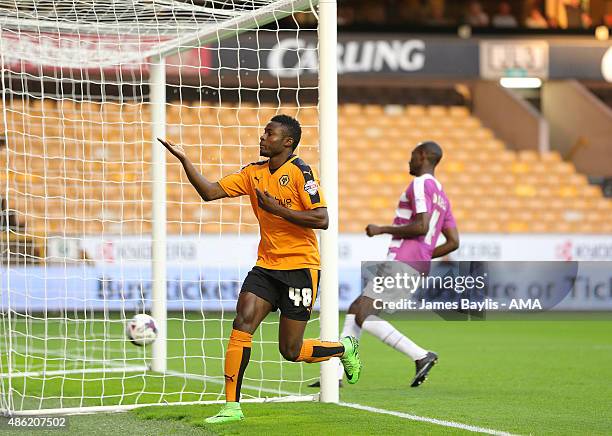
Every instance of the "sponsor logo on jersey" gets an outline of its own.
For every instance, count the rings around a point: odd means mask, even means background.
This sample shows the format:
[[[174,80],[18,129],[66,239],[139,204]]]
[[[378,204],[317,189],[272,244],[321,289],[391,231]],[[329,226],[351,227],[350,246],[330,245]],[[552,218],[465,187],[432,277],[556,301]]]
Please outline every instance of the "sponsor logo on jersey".
[[[318,190],[318,186],[317,182],[313,180],[308,180],[304,186],[305,191],[310,195],[314,195],[317,194]]]

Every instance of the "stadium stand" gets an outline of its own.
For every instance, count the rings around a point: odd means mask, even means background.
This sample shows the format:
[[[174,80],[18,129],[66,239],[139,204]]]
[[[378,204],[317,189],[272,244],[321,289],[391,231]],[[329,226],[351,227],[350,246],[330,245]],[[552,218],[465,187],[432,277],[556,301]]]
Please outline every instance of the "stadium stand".
[[[409,182],[408,163],[413,145],[425,139],[439,141],[446,154],[437,174],[451,200],[458,223],[463,232],[529,233],[595,233],[612,231],[612,201],[603,198],[600,188],[592,185],[556,152],[511,151],[464,106],[387,105],[348,103],[339,106],[340,228],[342,232],[362,232],[366,224],[390,222],[399,195]],[[150,175],[147,109],[141,105],[87,104],[47,99],[31,103],[13,102],[6,108],[8,145],[16,153],[0,153],[1,172],[0,179],[10,178],[9,203],[30,234],[80,234],[149,232],[151,227]],[[238,108],[200,104],[191,106],[169,105],[167,136],[185,145],[188,152],[211,180],[237,170],[242,165],[258,160],[258,139],[261,127],[278,109],[257,109],[251,104],[243,104]],[[179,189],[188,182],[177,162],[168,158],[168,232],[174,233],[256,232],[257,226],[246,199],[228,199],[215,203],[203,204],[192,189]],[[298,116],[305,128],[299,154],[313,165],[317,164],[317,113],[315,108],[283,108],[283,112]]]

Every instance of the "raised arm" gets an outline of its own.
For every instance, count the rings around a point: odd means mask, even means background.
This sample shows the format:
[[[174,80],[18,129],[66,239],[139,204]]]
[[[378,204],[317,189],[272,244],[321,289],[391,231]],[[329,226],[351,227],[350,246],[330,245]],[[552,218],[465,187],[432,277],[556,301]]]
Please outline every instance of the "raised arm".
[[[177,158],[181,163],[190,182],[204,201],[211,201],[223,198],[228,197],[227,193],[222,188],[218,182],[210,182],[195,168],[193,164],[187,156],[182,146],[177,144],[175,144],[168,140],[162,140],[161,138],[157,138],[159,142],[165,146],[167,150]]]

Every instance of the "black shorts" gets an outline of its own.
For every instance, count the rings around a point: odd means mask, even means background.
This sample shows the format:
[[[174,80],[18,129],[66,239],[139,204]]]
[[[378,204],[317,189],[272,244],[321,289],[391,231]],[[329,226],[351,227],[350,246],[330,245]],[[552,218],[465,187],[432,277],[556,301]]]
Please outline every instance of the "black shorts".
[[[320,271],[315,269],[273,270],[255,266],[248,274],[242,285],[241,292],[250,292],[272,304],[274,312],[279,308],[282,315],[292,320],[303,321],[308,321],[317,296],[320,276]]]

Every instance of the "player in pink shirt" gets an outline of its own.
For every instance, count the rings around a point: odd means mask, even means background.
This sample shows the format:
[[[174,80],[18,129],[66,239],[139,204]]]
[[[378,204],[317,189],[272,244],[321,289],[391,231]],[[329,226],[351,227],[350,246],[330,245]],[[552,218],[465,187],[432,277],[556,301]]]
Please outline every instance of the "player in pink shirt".
[[[431,259],[439,256],[433,256],[437,241],[444,229],[456,229],[456,224],[451,211],[450,203],[440,184],[433,175],[433,167],[430,172],[425,172],[420,175],[413,169],[415,152],[410,162],[411,174],[416,176],[407,189],[401,196],[398,205],[395,218],[391,227],[370,225],[365,229],[369,237],[381,234],[392,234],[392,240],[389,247],[387,260],[397,260],[408,264],[419,272],[428,273]],[[435,143],[425,143],[420,145],[429,144]],[[458,247],[454,247],[450,252]]]
[[[449,201],[440,184],[434,177],[435,168],[442,158],[442,149],[437,143],[428,141],[420,144],[413,150],[409,164],[410,172],[415,178],[400,198],[392,226],[380,226],[373,224],[366,226],[366,232],[369,237],[385,234],[393,235],[389,248],[387,259],[402,262],[395,264],[411,274],[428,274],[431,259],[447,255],[459,247],[459,237]],[[374,307],[374,299],[380,297],[380,294],[373,294],[371,286],[366,286],[362,294],[351,305],[345,319],[342,335],[360,336],[363,328],[390,346],[410,357],[416,363],[416,373],[411,383],[411,387],[417,387],[425,380],[429,371],[438,360],[437,354],[420,347],[400,332],[388,322],[377,316],[381,312]],[[445,236],[446,241],[436,248],[440,233]],[[391,293],[390,297],[398,300],[406,295]]]

